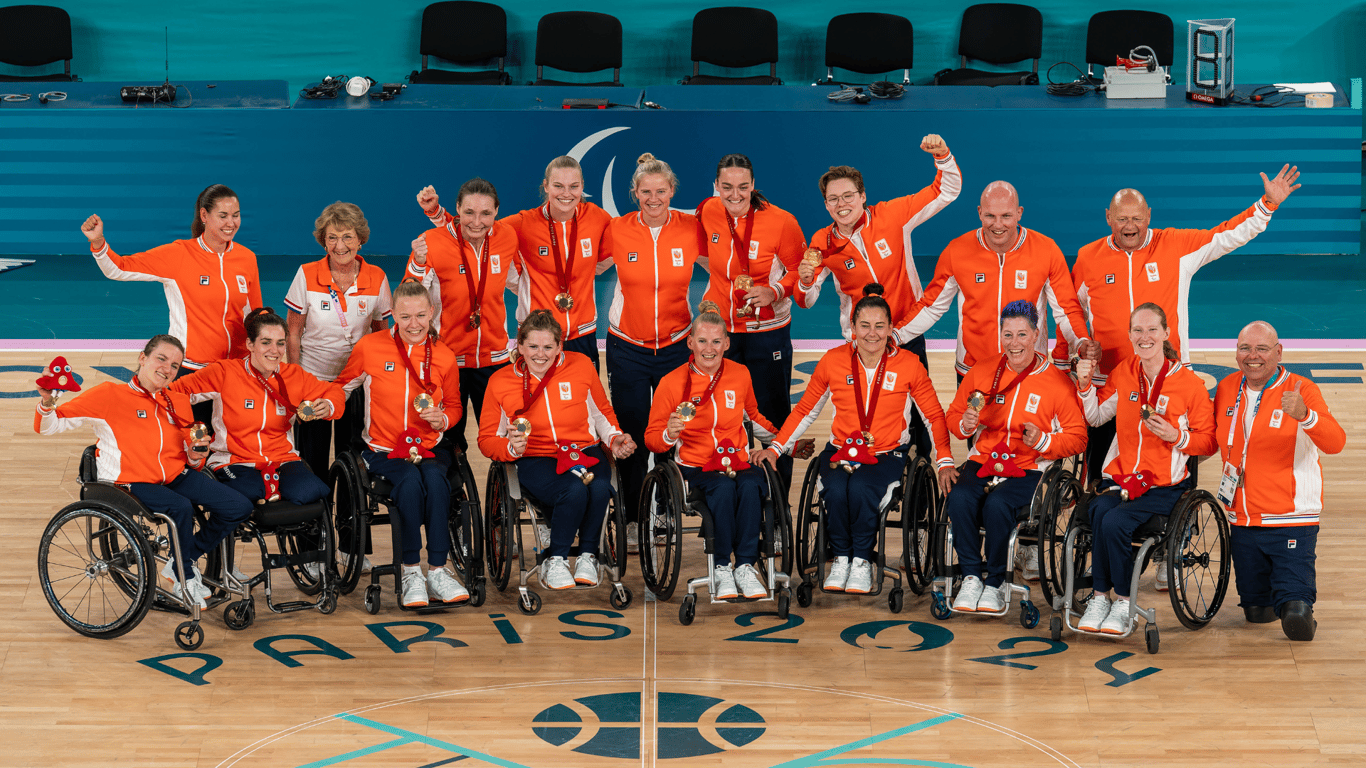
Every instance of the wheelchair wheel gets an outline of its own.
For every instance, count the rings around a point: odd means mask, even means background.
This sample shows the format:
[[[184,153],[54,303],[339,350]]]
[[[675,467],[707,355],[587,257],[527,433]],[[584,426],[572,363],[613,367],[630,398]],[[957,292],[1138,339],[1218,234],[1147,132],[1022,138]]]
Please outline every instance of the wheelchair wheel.
[[[1167,562],[1162,566],[1169,568],[1169,595],[1174,611],[1183,625],[1190,629],[1201,629],[1211,621],[1217,613],[1226,595],[1231,571],[1230,528],[1227,517],[1219,503],[1206,490],[1189,491],[1181,497],[1170,519],[1167,537]]]
[[[774,565],[775,571],[791,575],[794,562],[793,547],[793,524],[790,506],[787,495],[782,492],[783,485],[779,474],[765,465],[764,470],[767,483],[770,489],[770,499],[769,505],[774,517],[774,538],[773,547],[776,561]]]
[[[906,566],[907,586],[915,595],[922,595],[934,578],[933,520],[940,503],[937,474],[926,457],[915,457],[908,465],[903,482],[902,521],[903,545],[903,557]]]
[[[313,532],[293,531],[277,533],[276,538],[280,551],[288,556],[294,556],[309,552],[321,550],[326,553],[325,558],[320,565],[324,568],[335,568],[335,547],[332,541],[331,525],[325,520],[319,520]],[[315,578],[303,565],[288,565],[286,570],[295,586],[303,595],[312,596],[317,594],[324,588],[324,579],[321,573]]]
[[[478,491],[474,476],[464,452],[456,452],[449,476],[451,489],[448,522],[452,545],[452,564],[458,576],[474,598],[474,585],[484,580],[483,558],[484,540],[482,526],[482,513],[479,507]]]
[[[1055,597],[1064,594],[1066,575],[1064,564],[1065,539],[1082,494],[1082,485],[1076,476],[1063,468],[1053,474],[1043,500],[1043,508],[1038,520],[1039,534],[1039,584],[1045,600],[1051,606]]]
[[[819,583],[822,578],[827,553],[815,551],[819,543],[820,501],[816,488],[818,477],[818,459],[812,459],[809,463],[803,479],[798,506],[794,513],[794,532],[796,539],[796,553],[797,577],[804,581],[813,581]]]
[[[142,528],[122,513],[98,504],[78,502],[59,511],[48,524],[41,538],[38,553],[38,573],[45,597],[54,612],[68,627],[85,636],[107,639],[119,637],[137,626],[148,612],[155,586],[155,562]]]
[[[499,591],[505,591],[509,582],[514,554],[515,529],[517,525],[518,512],[509,491],[506,467],[503,462],[491,462],[487,481],[484,507],[485,539],[487,546],[487,569],[490,578]]]
[[[1066,527],[1067,535],[1063,540],[1063,553],[1060,559],[1059,572],[1065,576],[1066,570],[1070,565],[1074,589],[1073,594],[1065,595],[1065,584],[1056,594],[1070,599],[1072,612],[1079,614],[1084,613],[1087,601],[1093,591],[1090,586],[1091,581],[1088,575],[1091,569],[1092,532],[1087,521],[1087,512],[1084,504],[1077,504],[1073,510]],[[1066,544],[1067,536],[1073,537],[1073,543],[1069,551]]]
[[[363,568],[366,533],[364,529],[363,510],[368,500],[360,481],[358,470],[355,464],[359,460],[354,454],[344,453],[335,460],[330,470],[331,502],[335,523],[336,551],[347,556],[345,568],[340,569],[337,587],[340,594],[348,594],[356,588]]]
[[[638,553],[642,575],[646,588],[660,601],[670,600],[679,578],[683,540],[683,510],[686,503],[681,478],[677,470],[661,464],[649,472],[644,479],[639,504],[642,520],[639,542]]]
[[[625,511],[618,502],[617,493],[614,489],[610,497],[605,522],[604,538],[601,557],[615,566],[618,581],[624,580],[629,556],[627,551]],[[614,589],[611,599],[618,598]],[[629,605],[629,598],[625,599]]]

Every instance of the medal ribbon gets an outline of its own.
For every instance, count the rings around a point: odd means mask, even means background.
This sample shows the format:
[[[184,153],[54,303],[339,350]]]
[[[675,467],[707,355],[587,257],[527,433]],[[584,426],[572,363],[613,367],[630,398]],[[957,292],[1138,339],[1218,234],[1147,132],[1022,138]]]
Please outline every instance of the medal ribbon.
[[[405,343],[401,340],[399,331],[395,327],[393,337],[397,350],[408,372],[412,377],[427,394],[431,395],[433,388],[431,379],[432,341],[429,334],[424,343],[424,348],[425,357],[423,370],[427,378],[420,377],[412,364]]]
[[[1029,375],[1034,371],[1038,363],[1037,353],[1035,358],[1027,368],[1021,372],[1016,374],[1006,386],[998,389],[1004,372],[1007,368],[1008,358],[1003,353],[1002,358],[994,375],[991,392],[987,393],[987,404],[992,403],[997,395],[1007,394],[1022,382]]]
[[[1147,377],[1140,363],[1138,381],[1140,406],[1148,406],[1155,402],[1162,390],[1171,363],[1164,359],[1162,368],[1156,378],[1151,391],[1151,400],[1147,382]],[[1239,395],[1241,398],[1241,388]]]
[[[746,219],[745,230],[743,240],[738,233],[734,218],[723,208],[723,215],[725,216],[740,263],[742,274],[749,275],[749,255],[756,212],[752,207]]]
[[[711,379],[707,387],[699,398],[690,398],[692,383],[692,375],[685,377],[683,396],[683,402],[691,402],[700,409],[703,403],[708,402],[724,371],[725,365],[724,358],[717,372]],[[696,370],[694,356],[690,356],[688,364],[690,371]]]
[[[852,240],[852,233],[857,232],[868,224],[869,216],[867,208],[856,224],[851,232],[851,237],[845,238],[845,242],[836,248],[834,242],[835,235],[838,229],[838,224],[832,224],[827,234],[827,246],[824,250],[817,248],[821,253],[823,259],[837,252],[843,251]]]
[[[518,364],[522,371],[523,407],[512,415],[514,419],[520,417],[528,411],[545,390],[558,369],[559,359],[557,358],[541,379],[534,392],[530,388],[530,380],[532,375],[525,363],[520,360]]]
[[[577,209],[571,219],[570,238],[568,244],[569,250],[565,252],[563,264],[561,260],[561,250],[558,242],[556,222],[553,218],[549,216],[547,203],[547,216],[552,256],[561,293],[568,293],[572,275],[574,259],[573,250],[578,247],[578,222]]]
[[[865,413],[864,400],[862,390],[864,374],[864,369],[856,351],[856,345],[850,344],[851,367],[854,372],[854,387],[855,403],[861,432],[871,434],[871,421],[876,409],[887,364],[890,354],[890,350],[884,350],[877,368],[872,385],[872,390],[868,398],[868,406]]]
[[[134,377],[133,382],[138,391],[146,395],[154,403],[154,408],[159,407],[164,407],[170,416],[172,423],[178,428],[187,430],[193,423],[189,421],[182,422],[176,414],[170,396],[163,391],[161,392],[163,399],[159,400],[151,393],[141,386],[136,377]]]
[[[459,226],[453,223],[448,223],[447,228],[456,238],[459,246],[461,259],[465,266],[465,276],[472,304],[472,315],[480,315],[487,282],[489,255],[488,235],[492,232],[487,233],[481,247],[482,255],[476,252],[476,261],[479,266],[480,275],[477,287],[470,265],[465,256],[466,242]]]
[[[274,373],[269,377],[278,380],[279,389],[278,393],[271,385],[269,379],[256,370],[248,357],[245,361],[246,367],[256,380],[266,391],[271,399],[285,408],[287,417],[294,416],[296,409],[291,405],[288,393],[283,378],[279,376],[278,371]]]

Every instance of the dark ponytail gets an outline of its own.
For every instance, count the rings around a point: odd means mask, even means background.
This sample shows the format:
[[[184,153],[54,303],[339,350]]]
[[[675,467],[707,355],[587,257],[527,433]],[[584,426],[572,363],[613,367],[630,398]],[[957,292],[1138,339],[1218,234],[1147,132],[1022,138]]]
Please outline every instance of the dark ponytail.
[[[205,226],[200,217],[200,211],[211,211],[221,200],[238,198],[237,194],[225,185],[215,184],[206,188],[198,195],[195,206],[195,210],[191,228],[192,236],[197,238],[204,233]]]
[[[737,153],[732,153],[722,157],[717,166],[717,180],[722,170],[729,168],[741,168],[747,170],[750,174],[752,183],[754,179],[752,162],[747,156]],[[764,209],[769,203],[762,193],[755,187],[751,192],[751,208],[756,211]]]
[[[851,314],[851,323],[856,322],[862,312],[870,310],[879,310],[886,314],[890,323],[892,315],[889,303],[883,298],[884,288],[880,283],[869,283],[863,287],[863,297],[855,305]]]
[[[287,325],[284,319],[277,314],[271,307],[264,307],[253,310],[245,319],[244,324],[248,341],[254,343],[259,337],[261,330],[268,326],[276,326],[287,332]]]

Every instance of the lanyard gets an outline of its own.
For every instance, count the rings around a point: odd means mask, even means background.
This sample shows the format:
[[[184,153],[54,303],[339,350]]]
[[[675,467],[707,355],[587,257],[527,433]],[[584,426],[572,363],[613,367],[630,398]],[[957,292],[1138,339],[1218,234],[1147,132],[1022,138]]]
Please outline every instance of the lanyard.
[[[460,228],[453,223],[448,223],[446,228],[456,236],[460,252],[460,256],[465,268],[465,275],[472,306],[472,310],[468,322],[471,329],[479,328],[481,318],[482,304],[487,282],[489,254],[490,247],[488,239],[491,234],[491,229],[486,235],[480,249],[482,255],[476,252],[476,261],[479,266],[480,275],[477,287],[468,261],[465,256],[465,249],[466,243]]]
[[[850,344],[851,367],[854,372],[854,390],[856,410],[862,435],[869,443],[870,447],[872,443],[871,432],[871,422],[879,398],[883,380],[891,350],[884,350],[875,373],[866,411],[864,405],[864,398],[862,390],[864,374],[864,368],[858,356],[856,345]]]
[[[525,363],[518,363],[522,369],[523,407],[513,414],[514,418],[519,417],[529,411],[533,404],[542,394],[558,369],[559,359],[557,358],[541,379],[534,392],[530,388],[530,380],[532,375]],[[547,417],[550,418],[549,408],[547,408]]]
[[[1140,406],[1150,406],[1159,397],[1170,366],[1170,362],[1164,359],[1163,366],[1155,380],[1150,395],[1147,383],[1147,377],[1140,362],[1138,382]],[[1241,398],[1241,389],[1239,394]]]
[[[691,371],[696,371],[694,357],[690,355],[689,364],[690,373],[685,379],[683,395],[683,402],[691,402],[700,410],[704,402],[709,402],[712,394],[724,372],[725,360],[723,359],[717,373],[712,376],[708,385],[699,398],[690,398],[692,386],[692,380]]]
[[[735,221],[724,207],[722,212],[726,219],[734,245],[739,257],[742,274],[749,275],[750,264],[749,255],[755,218],[757,218],[757,213],[752,206],[746,219],[744,236],[741,238],[735,225]]]
[[[1246,377],[1242,376],[1234,406],[1227,443],[1231,451],[1234,441],[1234,430],[1241,420],[1240,413],[1242,395],[1246,387]],[[1254,426],[1267,388],[1281,376],[1281,370],[1279,365],[1276,372],[1264,385],[1252,407],[1252,421]],[[1244,420],[1244,442],[1242,456],[1239,466],[1240,475],[1244,469],[1252,430]]]
[[[424,341],[425,355],[423,372],[426,378],[420,377],[412,365],[406,345],[400,338],[400,333],[396,327],[393,336],[397,350],[408,372],[418,383],[427,394],[431,395],[433,387],[431,379],[432,343],[430,335]]]
[[[571,281],[574,261],[572,249],[577,247],[578,241],[578,222],[577,209],[571,219],[570,239],[567,245],[570,250],[566,251],[561,262],[561,251],[558,241],[556,223],[554,219],[550,217],[547,209],[547,217],[551,247],[551,253],[560,287],[561,293],[568,293]]]
[[[1026,369],[1016,374],[1004,388],[999,388],[1002,377],[1008,362],[1007,356],[1003,354],[1002,358],[994,375],[991,392],[987,393],[987,405],[994,401],[995,396],[1006,394],[1022,383],[1024,379],[1034,371],[1038,363],[1037,355]]]
[[[154,407],[164,407],[170,416],[172,422],[177,428],[185,429],[191,426],[190,421],[182,422],[176,414],[171,399],[167,393],[162,389],[161,392],[163,399],[159,401],[153,394],[142,387],[135,377],[133,381],[138,391],[147,396],[154,403]]]
[[[253,367],[248,356],[244,361],[245,366],[255,379],[266,391],[269,397],[286,409],[286,415],[292,417],[296,410],[291,406],[289,396],[283,378],[277,372],[272,374],[270,378],[277,379],[279,386],[279,393],[272,387],[268,379]]]

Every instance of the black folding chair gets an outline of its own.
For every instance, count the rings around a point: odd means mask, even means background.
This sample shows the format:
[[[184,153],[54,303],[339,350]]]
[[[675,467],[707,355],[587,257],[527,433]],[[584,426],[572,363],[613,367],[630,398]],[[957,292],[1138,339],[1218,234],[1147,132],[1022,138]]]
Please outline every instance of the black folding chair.
[[[682,84],[703,85],[781,85],[782,81],[776,75],[778,56],[778,34],[776,17],[767,10],[745,7],[720,7],[701,10],[694,16],[691,43],[692,75],[683,79]],[[701,62],[728,68],[742,68],[769,64],[769,75],[735,76],[703,75],[699,73]]]
[[[964,12],[961,25],[959,46],[960,68],[955,70],[946,69],[935,74],[935,85],[979,85],[1038,84],[1038,67],[1042,52],[1042,14],[1031,6],[1008,3],[989,3],[970,6]],[[1032,71],[996,72],[967,68],[969,58],[995,65],[1003,65],[1032,59]]]
[[[870,75],[889,73],[899,69],[903,71],[903,84],[910,84],[909,72],[913,65],[914,38],[912,23],[903,16],[880,13],[850,13],[833,17],[828,24],[825,49],[825,64],[827,68],[826,83],[835,83],[834,68]]]
[[[505,11],[497,5],[469,0],[451,0],[428,5],[423,12],[420,43],[421,69],[410,73],[409,82],[432,84],[505,85],[511,80],[504,68],[507,51],[507,19]],[[497,60],[497,70],[460,71],[443,69],[428,69],[429,55],[454,64],[475,65]]]
[[[36,68],[59,61],[64,62],[64,72],[32,75],[0,75],[0,81],[15,82],[62,81],[71,82],[80,80],[71,74],[71,60],[73,56],[70,15],[65,11],[54,6],[19,5],[0,8],[0,62],[15,66]]]
[[[570,11],[545,14],[538,23],[535,55],[536,79],[532,85],[571,86],[621,86],[620,71],[622,64],[622,29],[620,21],[612,15],[593,12]],[[610,68],[614,71],[612,81],[580,83],[544,79],[543,70],[547,66],[555,69],[577,73],[588,73]]]

